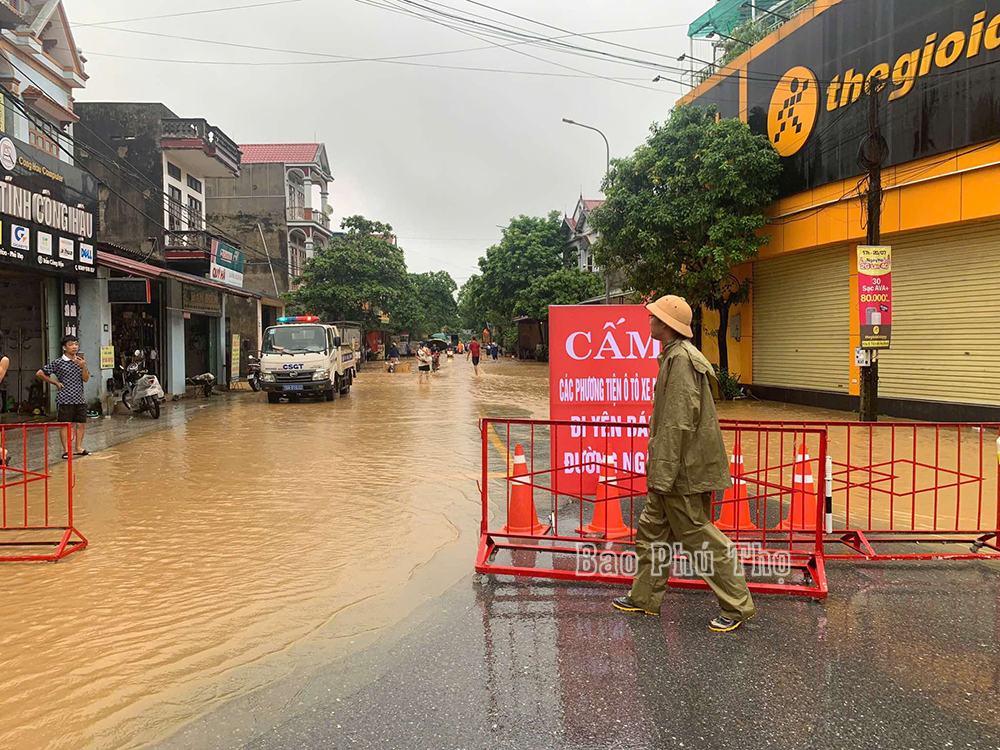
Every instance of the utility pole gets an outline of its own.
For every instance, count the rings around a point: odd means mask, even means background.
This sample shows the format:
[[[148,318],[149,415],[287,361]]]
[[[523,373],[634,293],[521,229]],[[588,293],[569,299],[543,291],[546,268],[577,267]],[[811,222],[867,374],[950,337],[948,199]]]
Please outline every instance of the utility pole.
[[[880,95],[885,86],[885,81],[874,75],[866,83],[866,92],[869,102],[869,132],[859,151],[859,166],[867,172],[867,192],[862,197],[862,207],[867,216],[867,228],[866,241],[868,245],[876,246],[881,244],[882,168],[887,153],[887,144],[881,130],[880,111]],[[878,404],[878,368],[877,351],[872,350],[870,365],[861,367],[859,420],[863,422],[877,422]]]

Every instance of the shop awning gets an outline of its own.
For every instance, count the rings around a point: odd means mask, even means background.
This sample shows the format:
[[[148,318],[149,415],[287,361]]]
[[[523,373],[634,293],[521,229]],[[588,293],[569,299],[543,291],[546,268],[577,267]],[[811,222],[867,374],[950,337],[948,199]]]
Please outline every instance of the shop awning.
[[[177,280],[190,285],[218,290],[234,296],[257,299],[261,299],[263,295],[245,290],[217,283],[205,278],[170,269],[155,266],[98,249],[96,253],[97,265],[122,272],[150,279],[168,279]]]

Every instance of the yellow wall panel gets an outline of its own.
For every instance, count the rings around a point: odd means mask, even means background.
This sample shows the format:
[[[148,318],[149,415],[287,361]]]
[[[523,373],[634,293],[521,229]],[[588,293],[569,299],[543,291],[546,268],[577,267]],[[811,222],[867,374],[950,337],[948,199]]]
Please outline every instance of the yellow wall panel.
[[[902,190],[900,198],[900,231],[906,231],[921,229],[961,221],[961,176],[952,176],[926,183],[908,186]]]
[[[966,153],[960,153],[957,157],[957,168],[960,170],[968,169],[974,167],[1000,162],[1000,141],[989,145],[976,147],[976,150],[966,151]]]
[[[997,189],[1000,184],[1000,167],[988,167],[961,175],[961,220],[972,220],[988,218],[1000,215],[1000,190]]]
[[[810,210],[783,220],[784,228],[784,243],[790,247],[803,248],[814,247],[818,244],[816,212]]]

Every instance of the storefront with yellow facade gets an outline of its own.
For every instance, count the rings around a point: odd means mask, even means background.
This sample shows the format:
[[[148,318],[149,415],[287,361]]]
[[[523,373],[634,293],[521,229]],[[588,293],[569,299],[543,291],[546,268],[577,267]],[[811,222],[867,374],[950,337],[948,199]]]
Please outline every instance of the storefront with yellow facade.
[[[755,262],[737,271],[752,278],[752,300],[735,312],[729,329],[730,369],[760,397],[845,409],[856,409],[860,374],[854,359],[858,343],[857,244],[865,244],[867,218],[862,206],[858,150],[869,129],[868,81],[881,80],[881,127],[889,151],[883,174],[882,243],[892,245],[892,348],[879,354],[881,413],[905,417],[943,419],[992,419],[1000,416],[1000,161],[1000,1],[974,0],[942,3],[931,0],[822,0],[796,16],[697,88],[682,102],[718,106],[721,116],[741,118],[774,143],[785,163],[779,200],[769,208],[768,243]]]

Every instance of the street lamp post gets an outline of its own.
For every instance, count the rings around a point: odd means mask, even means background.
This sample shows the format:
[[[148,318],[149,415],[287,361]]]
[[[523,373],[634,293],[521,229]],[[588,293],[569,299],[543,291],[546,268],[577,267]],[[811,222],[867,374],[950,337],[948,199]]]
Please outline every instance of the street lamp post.
[[[562,118],[564,123],[584,128],[598,133],[604,140],[606,147],[606,171],[605,176],[607,177],[610,172],[610,146],[607,138],[602,131],[595,127],[576,122],[570,119]],[[605,271],[606,287],[606,304],[610,305],[610,276]]]

